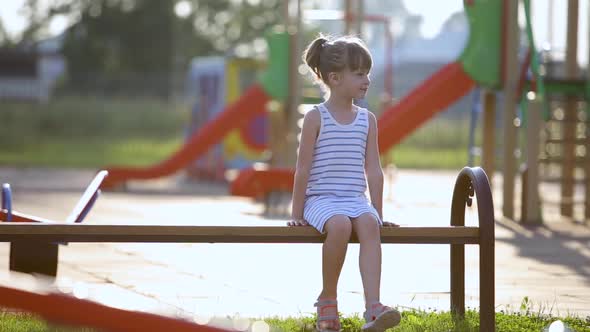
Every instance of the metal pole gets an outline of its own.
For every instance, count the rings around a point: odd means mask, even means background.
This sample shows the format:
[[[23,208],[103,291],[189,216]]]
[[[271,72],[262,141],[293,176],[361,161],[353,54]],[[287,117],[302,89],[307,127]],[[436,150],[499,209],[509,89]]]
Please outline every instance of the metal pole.
[[[504,0],[504,14],[505,44],[504,55],[505,53],[504,82],[504,114],[503,119],[504,141],[503,164],[503,215],[510,219],[514,219],[514,203],[515,177],[517,169],[515,153],[516,145],[517,129],[514,124],[516,107],[516,93],[518,82],[518,52],[519,38],[518,15],[518,1]]]
[[[344,31],[345,35],[349,35],[351,33],[351,29],[352,9],[352,0],[345,0],[344,19],[345,26]]]
[[[585,153],[584,157],[586,161],[585,161],[584,165],[585,187],[585,202],[584,206],[585,216],[585,222],[590,224],[590,119],[587,118],[585,125]],[[589,98],[590,94],[590,71],[587,70],[586,85],[586,106],[587,115],[589,115],[590,102]],[[590,24],[587,33],[587,40],[590,40]],[[590,6],[588,6],[587,18],[590,19]],[[590,59],[586,59],[588,60],[587,69],[590,67]]]
[[[493,187],[493,181],[492,181],[495,169],[495,142],[496,102],[496,97],[494,92],[489,90],[482,90],[483,108],[483,131],[482,154],[482,167],[488,176]]]
[[[521,203],[523,210],[521,217],[521,223],[531,225],[542,225],[542,212],[539,194],[539,153],[540,149],[539,144],[540,140],[542,101],[536,98],[529,99],[528,110],[528,121],[526,131],[527,152],[526,153],[526,167],[527,167],[525,179],[523,179],[523,199]]]
[[[554,2],[553,0],[549,0],[548,3],[548,21],[547,28],[548,42],[551,47],[553,44],[554,39],[553,35],[554,19]]]
[[[362,39],[363,33],[364,11],[364,0],[357,0],[357,7],[356,24],[357,36]]]

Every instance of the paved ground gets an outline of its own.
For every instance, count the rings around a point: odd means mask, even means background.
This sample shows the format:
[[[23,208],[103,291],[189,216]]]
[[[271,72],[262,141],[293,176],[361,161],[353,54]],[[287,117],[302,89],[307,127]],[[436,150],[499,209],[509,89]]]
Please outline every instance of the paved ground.
[[[307,315],[314,310],[312,304],[320,289],[320,261],[321,245],[313,244],[252,245],[212,244],[72,244],[60,247],[60,263],[57,284],[61,289],[114,306],[193,318],[206,323],[212,316],[255,317]],[[559,219],[554,209],[547,207],[544,212],[548,220],[544,227],[526,228],[516,222],[496,217],[496,295],[497,310],[518,310],[524,298],[529,298],[532,311],[561,315],[574,314],[582,316],[590,315],[590,227]],[[131,186],[127,192],[104,193],[89,216],[88,223],[231,225],[283,225],[286,220],[262,218],[263,205],[249,200],[228,196],[224,187],[205,183],[189,183],[181,176]],[[442,245],[384,245],[383,253],[382,301],[404,307],[445,310],[449,308],[449,249]],[[449,221],[451,194],[457,172],[435,172],[400,170],[385,191],[385,218],[406,225],[447,225]],[[65,218],[92,177],[93,171],[72,171],[29,169],[0,169],[0,182],[12,183],[14,197],[13,208],[21,212],[58,220]],[[340,310],[347,315],[362,311],[362,291],[358,267],[358,246],[351,244],[339,286]],[[478,307],[478,250],[474,245],[466,250],[468,307]],[[0,243],[0,281],[31,288],[34,281],[7,275],[8,245]],[[501,214],[501,193],[495,189],[496,216]],[[476,224],[476,209],[468,210],[467,224]],[[494,188],[501,188],[501,179],[494,178]],[[551,194],[555,189],[547,186],[542,192]]]

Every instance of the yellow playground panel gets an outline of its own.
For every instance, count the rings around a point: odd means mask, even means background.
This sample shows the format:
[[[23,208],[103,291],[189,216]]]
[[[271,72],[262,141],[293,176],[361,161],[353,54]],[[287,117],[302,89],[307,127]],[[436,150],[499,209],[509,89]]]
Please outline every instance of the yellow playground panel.
[[[227,165],[231,167],[234,164],[239,167],[247,163],[252,163],[264,159],[264,153],[266,149],[266,128],[263,132],[253,133],[252,126],[249,125],[243,128],[234,130],[229,133],[223,141],[223,157]],[[264,61],[248,58],[227,58],[225,79],[226,89],[226,105],[236,101],[247,87],[254,82],[259,71],[263,69],[266,65]],[[258,126],[258,129],[266,127],[265,115],[257,119],[252,119],[251,124],[254,122],[253,126]],[[258,136],[257,139],[252,136]]]

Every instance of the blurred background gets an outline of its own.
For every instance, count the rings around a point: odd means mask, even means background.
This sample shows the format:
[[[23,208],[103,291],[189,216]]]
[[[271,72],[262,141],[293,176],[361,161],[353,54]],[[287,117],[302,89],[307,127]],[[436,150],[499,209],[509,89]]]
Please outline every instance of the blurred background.
[[[0,165],[97,168],[106,165],[150,165],[168,157],[181,147],[191,134],[243,93],[265,67],[269,54],[265,33],[278,24],[289,22],[299,28],[298,43],[290,54],[299,61],[302,48],[320,32],[338,35],[349,33],[360,35],[367,43],[373,55],[372,87],[365,103],[379,116],[384,103],[395,103],[444,65],[458,58],[466,45],[470,31],[462,0],[429,1],[425,0],[365,0],[352,9],[348,0],[164,0],[9,0],[0,5]],[[477,161],[482,134],[477,129],[479,91],[467,94],[385,153],[384,161],[403,168],[455,169]],[[567,0],[536,0],[532,6],[533,27],[538,48],[551,54],[551,62],[563,63],[566,42]],[[233,162],[225,161],[227,168],[239,168],[272,158],[264,147],[269,135],[269,119],[261,117],[250,126],[250,148],[238,144],[231,149],[242,152]],[[583,71],[587,62],[587,1],[579,1],[578,63]],[[321,92],[311,81],[303,68],[299,68],[305,78],[298,88],[309,96],[321,97]],[[202,73],[216,66],[224,73],[216,80],[203,83]],[[527,43],[524,14],[522,9],[519,18],[523,58]],[[351,23],[342,18],[347,5],[350,12],[362,14],[366,19]],[[200,94],[216,100],[221,105],[201,104]],[[200,176],[208,168],[195,166],[188,172]],[[498,140],[497,162],[502,163],[500,134]],[[222,143],[209,159],[218,159]],[[502,114],[497,112],[497,127],[501,126]]]

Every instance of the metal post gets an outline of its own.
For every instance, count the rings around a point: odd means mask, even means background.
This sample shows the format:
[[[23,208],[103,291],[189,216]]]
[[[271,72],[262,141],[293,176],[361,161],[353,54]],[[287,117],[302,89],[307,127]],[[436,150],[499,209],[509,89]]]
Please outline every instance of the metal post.
[[[494,92],[489,90],[482,90],[483,108],[483,131],[482,154],[482,168],[484,169],[493,185],[493,179],[495,164],[495,142],[496,102],[496,97]]]
[[[585,161],[584,165],[585,187],[585,202],[584,206],[585,214],[585,222],[590,224],[590,119],[587,118],[585,125],[585,156],[584,154]],[[587,115],[590,115],[590,75],[590,71],[587,70],[586,85],[586,106]],[[587,39],[590,40],[590,25],[587,34]],[[588,17],[590,20],[590,6],[588,6]],[[590,69],[590,66],[586,67]]]
[[[536,98],[529,99],[528,112],[528,122],[526,132],[527,151],[526,154],[526,176],[523,176],[523,183],[522,187],[523,193],[522,207],[523,211],[521,215],[521,221],[523,224],[536,225],[542,225],[542,211],[539,196],[539,149],[541,123],[542,101]]]
[[[353,16],[352,13],[352,0],[345,0],[345,12],[344,19],[345,27],[344,31],[345,35],[349,35],[351,32],[351,25]]]
[[[363,33],[364,12],[364,0],[357,0],[357,14],[355,22],[356,24],[356,32],[358,37],[362,39]]]
[[[504,52],[505,56],[504,77],[504,114],[503,119],[504,141],[503,164],[503,215],[510,219],[514,219],[514,203],[515,177],[517,169],[515,156],[517,129],[514,124],[516,107],[516,93],[518,82],[518,55],[519,35],[520,31],[518,25],[518,1],[504,0],[504,11],[505,47]]]

